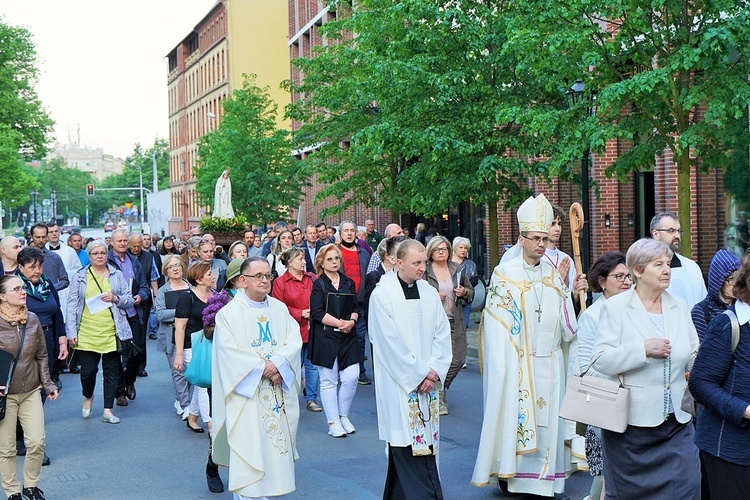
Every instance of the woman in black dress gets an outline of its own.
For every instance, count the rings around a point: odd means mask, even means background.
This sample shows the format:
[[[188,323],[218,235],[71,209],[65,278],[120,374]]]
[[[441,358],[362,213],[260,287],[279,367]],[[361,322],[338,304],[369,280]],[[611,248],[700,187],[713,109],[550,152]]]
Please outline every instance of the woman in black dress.
[[[190,363],[192,353],[191,334],[203,330],[203,311],[212,292],[211,288],[214,282],[214,278],[209,263],[199,262],[194,264],[188,269],[187,276],[188,281],[193,287],[191,291],[180,296],[176,305],[174,322],[175,326],[173,342],[175,346],[174,369],[184,371]],[[208,392],[206,388],[192,387],[193,391],[188,409],[187,427],[197,433],[201,433],[205,430],[197,424],[199,414],[211,432]]]
[[[315,262],[316,273],[319,277],[313,283],[310,300],[310,310],[311,328],[309,346],[309,360],[318,367],[320,378],[320,397],[328,422],[328,434],[338,438],[354,433],[355,429],[348,418],[349,410],[357,389],[361,351],[354,328],[361,311],[357,302],[354,282],[340,271],[341,265],[341,251],[332,243],[321,248],[316,255]],[[330,314],[333,294],[342,294],[340,302],[348,305],[335,315]],[[337,392],[339,381],[341,386]]]

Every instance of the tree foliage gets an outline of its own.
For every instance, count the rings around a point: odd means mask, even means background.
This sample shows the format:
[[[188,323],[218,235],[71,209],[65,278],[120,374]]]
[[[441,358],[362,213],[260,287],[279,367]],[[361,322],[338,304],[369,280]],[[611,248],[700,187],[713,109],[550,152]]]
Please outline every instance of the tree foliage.
[[[548,2],[529,0],[510,22],[513,28],[510,43],[515,51],[528,54],[524,70],[570,78],[581,78],[596,95],[596,113],[589,117],[579,108],[581,124],[560,140],[576,151],[589,146],[602,152],[607,141],[618,140],[624,146],[615,162],[608,169],[608,173],[622,177],[633,171],[653,168],[656,156],[672,155],[678,170],[679,205],[683,228],[689,230],[690,166],[729,168],[736,160],[738,152],[746,158],[749,136],[746,118],[750,101],[748,69],[750,22],[747,2],[727,0],[661,0],[654,2],[619,0],[604,3],[588,1]],[[526,123],[537,115],[535,107],[518,110],[514,119]],[[562,155],[556,162],[567,161],[569,156]],[[689,233],[683,240],[689,248]]]
[[[65,159],[58,157],[42,162],[39,168],[29,168],[29,170],[36,179],[38,183],[39,200],[46,199],[51,199],[51,192],[55,191],[57,202],[57,214],[62,216],[66,219],[77,215],[82,221],[85,217],[87,200],[85,192],[86,185],[94,182],[93,177],[87,172],[68,167]]]
[[[34,88],[38,71],[36,65],[36,51],[28,30],[9,25],[0,17],[0,172],[0,198],[6,206],[19,207],[29,200],[29,192],[37,186],[35,179],[26,172],[20,158],[29,159],[44,157],[53,123],[42,106]]]
[[[254,75],[246,76],[241,89],[235,90],[230,98],[224,101],[222,120],[216,129],[202,137],[198,146],[198,164],[195,170],[198,197],[202,204],[213,207],[216,181],[226,168],[231,168],[232,200],[234,211],[245,216],[250,220],[261,222],[287,219],[289,209],[297,207],[301,197],[304,180],[299,173],[296,160],[291,156],[292,146],[289,131],[277,128],[276,120],[278,107],[269,94],[269,88],[256,87]]]

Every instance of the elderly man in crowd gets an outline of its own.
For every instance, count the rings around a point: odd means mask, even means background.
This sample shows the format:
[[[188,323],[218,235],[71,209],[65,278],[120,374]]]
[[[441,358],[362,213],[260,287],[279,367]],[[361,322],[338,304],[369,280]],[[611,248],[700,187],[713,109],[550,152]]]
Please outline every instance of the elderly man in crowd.
[[[141,304],[141,325],[142,335],[145,340],[148,329],[148,325],[158,288],[159,273],[152,254],[148,251],[144,249],[144,236],[137,232],[132,232],[128,239],[128,252],[137,259],[140,264],[144,280],[148,283],[151,292]],[[138,377],[148,377],[146,369],[147,359],[147,350],[144,343],[144,348],[138,370]]]
[[[227,263],[223,260],[215,258],[214,255],[215,244],[211,241],[206,239],[202,239],[199,245],[198,254],[200,260],[210,265],[212,273],[214,277],[214,287],[221,272],[227,269]]]
[[[403,236],[404,234],[403,230],[400,225],[395,223],[390,223],[386,228],[384,232],[384,238],[388,239],[394,236],[400,235]],[[371,256],[367,268],[367,274],[375,270],[380,266],[381,262],[380,258],[377,252],[374,252]]]
[[[19,239],[13,236],[7,236],[0,240],[0,272],[9,275],[14,274],[18,267],[17,256],[23,247]]]

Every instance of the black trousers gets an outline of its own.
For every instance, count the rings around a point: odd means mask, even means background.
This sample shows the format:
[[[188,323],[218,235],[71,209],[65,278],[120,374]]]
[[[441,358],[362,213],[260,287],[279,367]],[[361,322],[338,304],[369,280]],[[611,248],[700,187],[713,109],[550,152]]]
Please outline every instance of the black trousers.
[[[702,450],[701,449],[700,453],[708,478],[711,498],[731,500],[747,498],[748,492],[750,489],[750,466],[746,466],[740,465],[726,461]]]
[[[135,356],[129,353],[122,354],[122,366],[121,375],[118,382],[117,397],[122,396],[126,394],[126,387],[130,385],[134,385],[136,380],[142,354]],[[145,341],[138,316],[137,314],[127,319],[133,335],[133,343],[145,350]]]
[[[102,364],[103,378],[103,408],[112,410],[115,397],[117,392],[121,368],[120,354],[116,351],[102,354],[95,352],[82,350],[78,350],[77,355],[81,365],[81,370],[80,374],[81,380],[83,398],[93,398],[100,359]]]
[[[146,370],[147,358],[147,351],[146,346],[148,335],[148,326],[152,305],[150,300],[141,304],[141,310],[142,314],[141,323],[141,334],[143,341],[143,345],[138,344],[143,350],[140,360],[139,366],[139,370]]]
[[[443,496],[435,458],[432,454],[425,456],[413,456],[411,447],[393,447],[388,445],[388,467],[385,487],[383,496],[383,500],[442,500]]]

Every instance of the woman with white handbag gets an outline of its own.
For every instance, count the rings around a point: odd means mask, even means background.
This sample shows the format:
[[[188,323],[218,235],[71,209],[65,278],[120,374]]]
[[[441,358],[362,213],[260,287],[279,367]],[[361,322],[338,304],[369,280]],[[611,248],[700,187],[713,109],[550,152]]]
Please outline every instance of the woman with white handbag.
[[[691,415],[680,407],[687,384],[685,376],[698,348],[698,337],[685,303],[666,292],[670,282],[673,253],[669,246],[659,240],[643,238],[635,242],[627,252],[626,263],[636,287],[608,299],[602,306],[598,339],[592,351],[593,368],[602,374],[622,378],[624,386],[630,393],[627,429],[622,433],[606,430],[602,431],[604,475],[607,479],[605,499],[643,498],[673,500],[700,499],[700,473]]]

